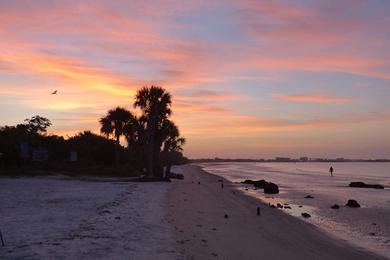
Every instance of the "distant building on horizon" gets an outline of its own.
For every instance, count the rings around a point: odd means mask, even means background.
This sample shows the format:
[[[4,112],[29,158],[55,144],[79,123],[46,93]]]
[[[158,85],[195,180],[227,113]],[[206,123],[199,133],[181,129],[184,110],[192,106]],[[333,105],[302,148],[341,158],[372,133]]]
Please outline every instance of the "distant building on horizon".
[[[275,160],[277,162],[290,162],[291,160],[291,158],[287,157],[276,157]]]

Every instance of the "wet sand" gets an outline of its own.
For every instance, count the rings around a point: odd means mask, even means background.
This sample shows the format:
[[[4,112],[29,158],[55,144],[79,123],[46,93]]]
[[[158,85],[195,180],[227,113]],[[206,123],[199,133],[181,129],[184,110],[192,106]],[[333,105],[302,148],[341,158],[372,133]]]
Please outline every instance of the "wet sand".
[[[202,171],[200,167],[189,165],[181,168],[186,179],[174,181],[168,192],[168,202],[169,206],[168,221],[172,226],[177,245],[177,249],[189,259],[355,259],[386,259],[322,232],[315,226],[300,219],[288,215],[277,209],[271,208],[257,199],[250,197],[235,189],[233,184],[222,178]],[[257,216],[257,207],[260,207],[261,215]],[[224,188],[222,189],[219,180],[223,180]],[[224,218],[226,213],[229,218]]]
[[[329,164],[325,163],[263,163],[213,163],[199,165],[207,172],[221,176],[235,183],[236,188],[253,197],[258,198],[266,203],[279,204],[289,203],[288,207],[283,210],[284,212],[301,218],[301,213],[306,212],[310,213],[311,217],[305,220],[325,231],[331,235],[350,242],[369,251],[390,258],[390,190],[387,185],[390,181],[387,171],[390,164],[376,163],[339,163],[335,166],[338,174],[331,177],[327,171]],[[251,185],[245,185],[238,183],[246,179],[260,180],[264,179],[278,184],[280,193],[269,195],[264,194],[262,189],[256,189]],[[347,185],[352,181],[363,181],[367,183],[378,183],[384,185],[385,189],[352,188]],[[361,206],[360,208],[350,208],[345,206],[348,199],[356,199]],[[336,210],[330,207],[336,203],[341,207]],[[315,198],[311,199],[305,198],[308,194]]]

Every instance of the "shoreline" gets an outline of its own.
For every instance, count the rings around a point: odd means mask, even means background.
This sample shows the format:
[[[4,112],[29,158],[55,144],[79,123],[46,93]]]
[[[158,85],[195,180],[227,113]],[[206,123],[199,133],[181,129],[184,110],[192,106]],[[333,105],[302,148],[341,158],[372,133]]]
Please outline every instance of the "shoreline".
[[[389,188],[381,189],[368,189],[352,188],[347,185],[351,182],[359,180],[371,183],[380,183],[385,186],[390,180],[384,175],[380,175],[380,170],[374,174],[366,174],[367,170],[376,170],[359,166],[337,167],[339,171],[336,176],[330,177],[326,172],[320,171],[327,166],[310,168],[293,164],[289,166],[280,168],[274,164],[269,168],[260,164],[253,168],[250,163],[241,165],[233,164],[224,164],[220,167],[212,164],[200,164],[202,168],[210,173],[216,174],[224,177],[236,184],[236,188],[251,196],[259,199],[267,203],[280,204],[288,203],[289,207],[282,209],[285,213],[302,219],[301,213],[306,212],[312,216],[303,220],[315,225],[326,233],[382,256],[390,258],[390,222],[389,216],[390,210],[388,202]],[[280,194],[265,194],[260,190],[256,190],[252,186],[238,183],[245,179],[266,179],[279,185]],[[344,206],[348,199],[357,199],[361,206],[358,210]],[[341,206],[335,210],[330,207],[335,204]],[[307,194],[315,198],[306,199]],[[231,167],[232,171],[226,171],[227,167]],[[350,174],[351,170],[355,174]]]
[[[170,206],[168,212],[168,218],[173,230],[179,252],[189,259],[256,259],[260,258],[267,259],[386,259],[386,258],[325,233],[314,225],[275,209],[271,208],[266,204],[258,199],[251,197],[236,189],[233,183],[221,177],[202,170],[200,166],[187,165],[181,166],[184,176],[184,180],[174,181],[168,192],[168,201]],[[261,214],[257,217],[256,212],[257,207],[260,207]],[[221,188],[221,183],[217,180],[223,180],[224,188]],[[223,217],[227,214],[228,218]]]

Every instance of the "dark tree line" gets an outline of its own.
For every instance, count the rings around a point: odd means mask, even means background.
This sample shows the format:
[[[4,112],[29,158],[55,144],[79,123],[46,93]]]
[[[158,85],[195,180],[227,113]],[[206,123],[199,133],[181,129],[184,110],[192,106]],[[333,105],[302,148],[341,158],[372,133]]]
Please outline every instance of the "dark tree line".
[[[141,115],[137,116],[132,112],[120,107],[108,111],[107,115],[100,119],[101,132],[104,136],[98,135],[89,131],[85,131],[67,139],[56,135],[47,135],[47,128],[51,126],[50,120],[36,115],[30,119],[26,119],[24,123],[13,126],[0,127],[0,169],[36,166],[54,167],[59,165],[64,169],[74,170],[83,166],[92,166],[99,169],[110,168],[109,174],[119,173],[123,175],[145,174],[148,179],[158,179],[169,177],[171,165],[189,162],[182,154],[182,147],[185,143],[185,139],[181,137],[177,126],[170,120],[172,99],[170,94],[161,87],[152,86],[140,89],[136,95],[134,107],[141,111]],[[36,163],[32,161],[32,149],[44,148],[50,153],[47,162]],[[21,156],[22,144],[28,144],[28,158]],[[70,162],[70,152],[77,152],[77,162]],[[121,146],[121,140],[126,142],[126,146]],[[7,174],[6,170],[2,173]]]

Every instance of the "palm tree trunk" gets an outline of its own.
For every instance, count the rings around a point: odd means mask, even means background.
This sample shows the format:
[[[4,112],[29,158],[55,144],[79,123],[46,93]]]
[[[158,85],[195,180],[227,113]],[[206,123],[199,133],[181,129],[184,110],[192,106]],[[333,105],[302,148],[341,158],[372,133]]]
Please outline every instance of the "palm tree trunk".
[[[161,166],[160,153],[160,148],[159,144],[155,144],[154,151],[153,150],[154,158],[154,177],[158,178],[162,178],[163,176],[163,170]]]
[[[116,142],[115,157],[115,165],[118,166],[119,164],[119,146],[120,148],[119,136],[116,136]]]
[[[154,178],[156,173],[155,172],[155,145],[156,132],[157,124],[157,119],[155,113],[152,113],[151,117],[149,121],[147,133],[148,137],[148,164],[148,168],[147,177],[150,178]]]

